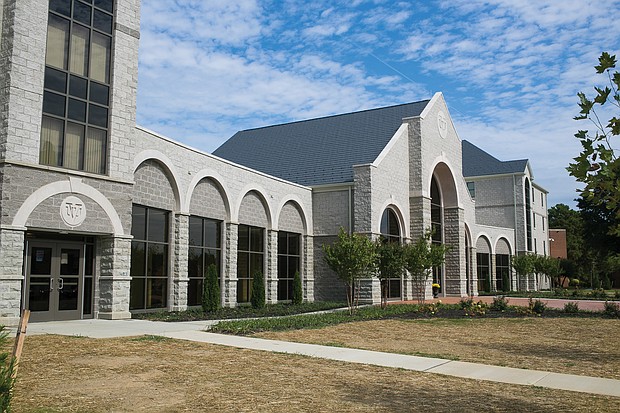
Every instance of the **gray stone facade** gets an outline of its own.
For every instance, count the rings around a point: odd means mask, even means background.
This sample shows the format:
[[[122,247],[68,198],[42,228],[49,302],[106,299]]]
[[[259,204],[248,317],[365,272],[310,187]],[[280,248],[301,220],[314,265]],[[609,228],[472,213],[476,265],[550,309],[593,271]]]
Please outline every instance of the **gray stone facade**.
[[[48,244],[67,242],[83,245],[81,259],[86,261],[86,251],[94,244],[93,274],[79,276],[93,280],[92,291],[82,291],[92,302],[92,308],[81,309],[81,317],[117,319],[131,317],[132,283],[132,211],[133,204],[166,211],[169,221],[165,275],[167,311],[187,309],[190,281],[188,274],[189,224],[191,215],[221,221],[221,297],[223,306],[237,306],[237,261],[240,223],[265,229],[264,273],[267,302],[277,303],[278,277],[278,234],[281,230],[301,235],[300,272],[305,300],[345,300],[345,286],[323,261],[322,245],[334,242],[340,228],[376,239],[380,236],[382,215],[389,208],[397,217],[401,242],[416,241],[431,225],[431,182],[435,179],[441,189],[442,239],[451,247],[445,259],[442,294],[458,296],[477,294],[476,251],[487,249],[492,259],[491,272],[495,280],[495,254],[518,254],[526,251],[525,180],[533,181],[530,168],[519,176],[476,177],[477,199],[471,199],[462,174],[462,145],[441,94],[436,94],[419,116],[405,119],[378,156],[370,163],[350,166],[354,180],[309,188],[222,159],[136,126],[136,105],[140,19],[140,0],[116,0],[111,69],[108,140],[104,175],[39,164],[39,150],[42,128],[48,1],[6,0],[0,3],[0,323],[14,324],[30,299],[28,283],[32,250],[25,249],[31,239]],[[533,250],[547,253],[546,190],[532,185]],[[370,278],[362,282],[362,301],[375,304],[381,299],[378,279]],[[532,277],[518,281],[512,276],[513,288],[535,289],[547,284]],[[410,279],[404,276],[401,282],[401,299],[411,299],[416,296]],[[430,279],[425,288],[425,296],[431,295]]]

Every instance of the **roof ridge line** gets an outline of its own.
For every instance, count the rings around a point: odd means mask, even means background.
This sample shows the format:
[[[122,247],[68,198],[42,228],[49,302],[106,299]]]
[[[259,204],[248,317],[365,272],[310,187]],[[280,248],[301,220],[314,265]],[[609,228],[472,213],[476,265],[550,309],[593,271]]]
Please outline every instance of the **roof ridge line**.
[[[238,132],[244,132],[271,128],[281,126],[290,125],[307,122],[339,117],[367,112],[389,109],[404,106],[425,102],[430,102],[430,99],[425,99],[423,100],[406,103],[387,106],[376,108],[365,109],[357,111],[324,116],[313,118],[281,123],[279,124],[262,126],[253,128],[245,129]]]

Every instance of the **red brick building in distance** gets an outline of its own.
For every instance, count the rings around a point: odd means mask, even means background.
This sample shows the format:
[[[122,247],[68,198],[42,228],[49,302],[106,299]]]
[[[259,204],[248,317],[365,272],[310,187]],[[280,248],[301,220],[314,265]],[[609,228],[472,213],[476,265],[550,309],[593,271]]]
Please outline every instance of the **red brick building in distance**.
[[[567,248],[566,233],[566,229],[549,229],[549,236],[550,256],[556,258],[567,259]]]

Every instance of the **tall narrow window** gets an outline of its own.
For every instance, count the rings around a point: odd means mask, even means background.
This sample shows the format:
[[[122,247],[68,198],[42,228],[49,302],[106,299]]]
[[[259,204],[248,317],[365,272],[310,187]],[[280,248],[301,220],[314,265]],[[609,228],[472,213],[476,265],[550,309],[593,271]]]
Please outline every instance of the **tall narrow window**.
[[[485,292],[490,292],[490,281],[491,277],[490,266],[490,254],[486,253],[476,253],[477,265],[478,287],[478,291]]]
[[[399,243],[401,242],[399,222],[395,212],[391,209],[387,208],[383,213],[380,228],[380,234],[384,242],[390,242]],[[387,298],[395,299],[401,297],[401,278],[391,278],[383,281],[382,289],[387,289]]]
[[[221,257],[221,222],[214,220],[193,216],[189,218],[189,240],[188,263],[188,275],[189,279],[188,288],[188,306],[196,306],[201,304],[204,277],[206,276],[209,266],[214,265],[218,276],[218,281],[221,281],[220,263]]]
[[[245,303],[250,301],[253,279],[257,272],[263,272],[264,254],[264,229],[245,225],[239,225],[238,234],[237,278],[238,276],[237,289],[237,303]]]
[[[443,236],[443,206],[441,194],[439,186],[435,177],[433,176],[431,183],[431,218],[432,240],[432,244],[443,244],[444,241]],[[442,284],[442,266],[433,267],[433,283]]]
[[[510,284],[510,255],[506,254],[496,254],[496,291],[509,291],[511,287]]]
[[[278,234],[278,301],[292,300],[293,288],[293,282],[295,273],[300,271],[301,256],[300,253],[300,234],[281,231]]]
[[[132,209],[132,234],[133,238],[131,246],[131,266],[130,273],[132,278],[130,288],[130,310],[136,310],[162,308],[167,307],[168,281],[168,256],[169,252],[168,229],[168,211],[134,205]]]
[[[532,252],[532,217],[530,191],[530,182],[526,177],[525,182],[525,210],[526,232],[526,236],[527,250]]]
[[[49,5],[49,14],[47,36],[46,63],[43,102],[43,116],[40,147],[40,164],[101,174],[106,172],[110,92],[111,49],[114,9],[112,0],[50,0]]]

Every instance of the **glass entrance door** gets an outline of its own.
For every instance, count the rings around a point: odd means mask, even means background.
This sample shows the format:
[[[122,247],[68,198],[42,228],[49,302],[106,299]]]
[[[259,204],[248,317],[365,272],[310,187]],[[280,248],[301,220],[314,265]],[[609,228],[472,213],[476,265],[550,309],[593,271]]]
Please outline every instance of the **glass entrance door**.
[[[83,280],[83,245],[77,244],[51,243],[33,243],[29,244],[27,276],[27,308],[31,309],[31,321],[41,321],[81,319]]]

